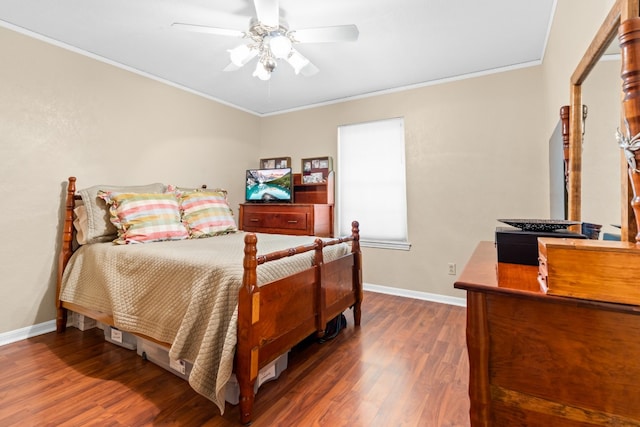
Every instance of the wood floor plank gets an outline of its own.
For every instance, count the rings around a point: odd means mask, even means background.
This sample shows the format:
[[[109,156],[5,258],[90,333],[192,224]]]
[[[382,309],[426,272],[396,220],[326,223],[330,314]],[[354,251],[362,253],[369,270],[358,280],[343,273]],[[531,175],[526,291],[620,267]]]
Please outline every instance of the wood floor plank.
[[[348,327],[334,340],[321,344],[310,341],[296,348],[289,354],[288,367],[277,380],[264,384],[256,395],[253,427],[274,426],[402,426],[469,427],[468,370],[465,339],[465,308],[368,292],[365,292],[361,328],[354,329],[352,315],[348,313]],[[239,407],[228,404],[222,416],[214,404],[191,389],[186,381],[139,357],[136,353],[105,341],[102,331],[95,329],[83,332],[71,327],[63,334],[52,333],[0,347],[0,426],[202,426],[215,427],[239,425]]]

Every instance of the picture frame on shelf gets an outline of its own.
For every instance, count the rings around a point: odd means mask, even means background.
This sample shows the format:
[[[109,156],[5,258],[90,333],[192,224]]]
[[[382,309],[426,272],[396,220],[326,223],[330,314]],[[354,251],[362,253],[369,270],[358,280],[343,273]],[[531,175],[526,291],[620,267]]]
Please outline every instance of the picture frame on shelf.
[[[322,157],[306,158],[301,160],[302,182],[304,184],[314,184],[326,182],[329,174],[332,170],[333,167],[332,158],[328,156]]]
[[[276,169],[291,168],[291,157],[276,157],[274,158],[266,158],[260,159],[260,169]]]

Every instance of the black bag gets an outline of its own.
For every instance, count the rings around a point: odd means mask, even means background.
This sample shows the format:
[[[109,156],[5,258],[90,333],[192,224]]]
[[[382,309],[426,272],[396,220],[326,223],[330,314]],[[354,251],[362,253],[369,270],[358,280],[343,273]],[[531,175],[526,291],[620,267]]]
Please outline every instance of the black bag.
[[[346,328],[347,324],[346,316],[342,313],[331,320],[327,323],[325,330],[324,336],[318,339],[319,343],[323,343],[334,338],[339,334],[342,329]]]

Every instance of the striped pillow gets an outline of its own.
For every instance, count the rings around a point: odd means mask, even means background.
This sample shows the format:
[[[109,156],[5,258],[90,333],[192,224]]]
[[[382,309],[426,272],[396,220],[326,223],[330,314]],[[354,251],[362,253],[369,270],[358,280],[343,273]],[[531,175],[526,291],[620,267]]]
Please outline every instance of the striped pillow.
[[[183,222],[187,227],[192,238],[208,237],[237,231],[237,226],[231,210],[226,199],[226,193],[221,191],[197,191],[185,193],[180,197],[180,206]]]
[[[118,236],[113,242],[120,244],[139,243],[169,240],[182,240],[189,237],[188,231],[181,221],[178,198],[172,193],[122,193],[101,191],[98,195],[109,205],[110,219],[118,231]]]
[[[108,191],[120,193],[161,193],[166,192],[165,184],[160,183],[132,186],[98,185],[79,190],[78,193],[81,197],[87,213],[86,231],[85,235],[86,243],[91,243],[112,241],[117,235],[117,230],[110,220],[109,208],[98,195],[99,191]]]

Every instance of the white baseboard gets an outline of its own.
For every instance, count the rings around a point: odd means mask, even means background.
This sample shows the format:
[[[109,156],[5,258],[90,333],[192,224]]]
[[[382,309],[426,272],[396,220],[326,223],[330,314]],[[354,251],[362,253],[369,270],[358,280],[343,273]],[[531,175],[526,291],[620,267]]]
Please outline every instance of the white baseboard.
[[[379,293],[429,301],[459,306],[466,307],[466,299],[437,294],[408,290],[364,283],[363,286],[364,290]],[[47,333],[52,332],[56,330],[56,324],[55,320],[46,322],[16,330],[3,333],[0,333],[0,346],[8,344]]]
[[[466,298],[461,298],[443,295],[397,288],[363,283],[363,290],[379,293],[428,301],[464,307],[466,307]]]
[[[30,326],[16,330],[3,333],[0,333],[0,346],[8,344],[54,331],[56,330],[56,320],[52,320],[39,324]]]

